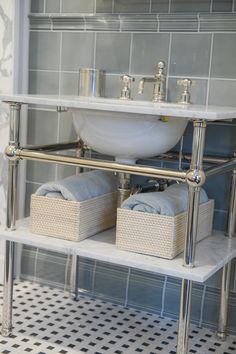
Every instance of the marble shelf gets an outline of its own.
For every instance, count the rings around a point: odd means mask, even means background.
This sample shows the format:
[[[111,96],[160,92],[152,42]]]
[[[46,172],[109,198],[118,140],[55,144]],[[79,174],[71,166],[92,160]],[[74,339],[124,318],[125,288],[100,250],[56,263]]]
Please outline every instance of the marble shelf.
[[[59,106],[71,109],[86,109],[108,111],[127,113],[133,113],[136,115],[128,114],[127,118],[135,117],[137,119],[140,115],[141,119],[143,114],[149,115],[149,119],[156,119],[156,115],[172,116],[193,119],[202,119],[212,121],[230,119],[236,118],[236,108],[232,107],[211,106],[199,105],[183,105],[176,103],[153,103],[150,101],[124,101],[117,99],[83,97],[74,96],[32,95],[23,94],[19,95],[14,95],[0,94],[0,100],[4,102],[16,102],[24,104],[33,104],[56,107]]]
[[[94,259],[119,265],[131,267],[157,273],[191,280],[202,283],[210,277],[236,256],[236,239],[229,240],[224,236],[223,232],[218,231],[214,231],[212,235],[208,237],[204,240],[198,243],[196,254],[196,267],[191,269],[183,267],[182,254],[172,260],[168,260],[160,258],[118,250],[115,245],[115,229],[111,229],[104,232],[100,233],[81,242],[76,242],[58,239],[34,234],[30,233],[28,227],[29,219],[27,218],[17,222],[17,231],[6,231],[2,225],[0,228],[0,239],[14,241],[19,243],[68,254],[73,254],[87,258]]]

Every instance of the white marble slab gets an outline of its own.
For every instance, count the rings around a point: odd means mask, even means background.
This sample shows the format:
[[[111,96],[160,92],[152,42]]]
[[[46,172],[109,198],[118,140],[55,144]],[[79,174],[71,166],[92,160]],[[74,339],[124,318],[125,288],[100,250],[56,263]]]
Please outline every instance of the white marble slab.
[[[236,239],[229,240],[222,232],[216,231],[210,236],[197,244],[196,261],[196,267],[192,269],[183,268],[182,254],[172,260],[168,260],[156,257],[139,254],[118,250],[115,245],[115,229],[111,229],[89,238],[81,242],[74,242],[33,234],[28,231],[28,218],[17,222],[17,231],[6,231],[1,225],[0,230],[0,239],[9,240],[41,248],[68,254],[75,254],[80,256],[116,264],[140,269],[156,273],[192,280],[198,282],[204,282],[227,263],[236,256]]]
[[[155,120],[157,115],[172,116],[181,117],[190,119],[219,120],[236,118],[236,107],[230,107],[195,105],[184,105],[172,103],[154,103],[147,101],[123,101],[118,99],[98,98],[92,98],[73,96],[52,96],[48,95],[43,96],[39,95],[8,95],[0,94],[0,100],[6,102],[17,102],[25,104],[33,104],[51,106],[55,107],[59,106],[76,109],[85,109],[109,111],[113,111],[127,113],[135,113],[135,118],[144,114],[152,116]],[[132,115],[126,117],[132,118]]]

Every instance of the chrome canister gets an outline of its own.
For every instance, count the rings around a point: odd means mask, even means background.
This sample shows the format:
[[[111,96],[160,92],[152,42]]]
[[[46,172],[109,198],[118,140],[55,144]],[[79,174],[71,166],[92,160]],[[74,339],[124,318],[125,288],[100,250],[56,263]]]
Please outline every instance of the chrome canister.
[[[105,71],[103,70],[87,68],[81,68],[79,71],[79,93],[78,91],[79,96],[100,97],[105,97]]]

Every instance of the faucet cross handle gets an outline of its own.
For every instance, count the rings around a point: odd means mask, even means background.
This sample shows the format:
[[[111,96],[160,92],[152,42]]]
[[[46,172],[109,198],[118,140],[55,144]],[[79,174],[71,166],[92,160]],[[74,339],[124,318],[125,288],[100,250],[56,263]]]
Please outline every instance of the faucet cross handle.
[[[134,82],[135,80],[135,78],[127,74],[125,74],[121,76],[122,81],[123,85],[121,92],[120,99],[127,100],[131,99],[131,82]]]
[[[179,102],[179,103],[184,104],[190,104],[191,102],[191,96],[189,91],[189,87],[191,86],[195,86],[196,85],[196,81],[186,78],[185,79],[181,79],[177,81],[177,83],[178,85],[183,86],[183,92],[181,94],[181,98]]]
[[[165,66],[166,66],[164,61],[159,61],[157,65],[157,74],[163,74],[163,73]]]

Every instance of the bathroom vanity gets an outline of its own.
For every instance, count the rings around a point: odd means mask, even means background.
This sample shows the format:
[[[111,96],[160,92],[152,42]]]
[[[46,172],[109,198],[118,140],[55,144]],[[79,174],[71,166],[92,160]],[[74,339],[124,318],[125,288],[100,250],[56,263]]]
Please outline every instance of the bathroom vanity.
[[[0,95],[1,101],[8,103],[10,108],[10,131],[9,146],[5,148],[9,163],[7,223],[7,230],[3,225],[0,229],[0,238],[6,241],[5,275],[3,307],[2,336],[8,336],[12,330],[12,307],[14,256],[14,243],[20,243],[60,252],[76,257],[81,256],[94,259],[176,277],[182,280],[177,354],[188,354],[188,343],[192,282],[204,282],[216,272],[223,267],[222,284],[222,295],[218,336],[224,339],[226,334],[227,316],[227,304],[228,298],[231,261],[236,255],[236,239],[234,239],[236,208],[236,160],[234,156],[230,159],[211,157],[205,159],[212,164],[210,168],[203,170],[205,133],[208,121],[212,121],[232,119],[236,117],[236,108],[203,106],[166,103],[159,103],[115,100],[114,99],[45,96],[21,95]],[[29,232],[27,219],[16,221],[17,177],[17,166],[21,159],[91,168],[130,174],[169,179],[188,183],[189,189],[189,194],[186,231],[184,252],[172,260],[168,260],[160,258],[118,250],[115,245],[115,229],[110,229],[78,243],[34,234]],[[149,157],[161,154],[172,147],[167,144],[163,152],[161,148],[173,134],[170,145],[175,146],[175,140],[181,137],[188,121],[192,121],[194,128],[191,161],[189,171],[162,168],[149,166],[136,165],[135,160],[140,157],[142,151],[131,156],[119,150],[119,144],[117,144],[117,154],[111,153],[117,159],[113,161],[107,161],[62,155],[55,152],[73,148],[78,150],[80,146],[79,141],[44,146],[22,147],[19,140],[20,108],[22,104],[30,104],[45,105],[60,110],[73,109],[76,113],[86,114],[86,125],[92,115],[96,125],[96,118],[98,123],[106,116],[110,116],[109,125],[124,123],[135,129],[139,123],[152,125],[158,123],[164,130],[166,135],[162,134],[163,142],[153,150],[151,141],[141,144],[141,148],[147,149],[145,157]],[[198,244],[195,251],[200,191],[207,177],[232,170],[232,188],[229,209],[227,237],[221,231],[216,231]],[[99,152],[99,137],[93,148]],[[101,152],[106,153],[107,146],[101,148]],[[89,140],[90,131],[84,135]],[[106,120],[103,129],[105,135]],[[181,130],[175,134],[181,125]],[[173,129],[168,130],[172,125]]]

